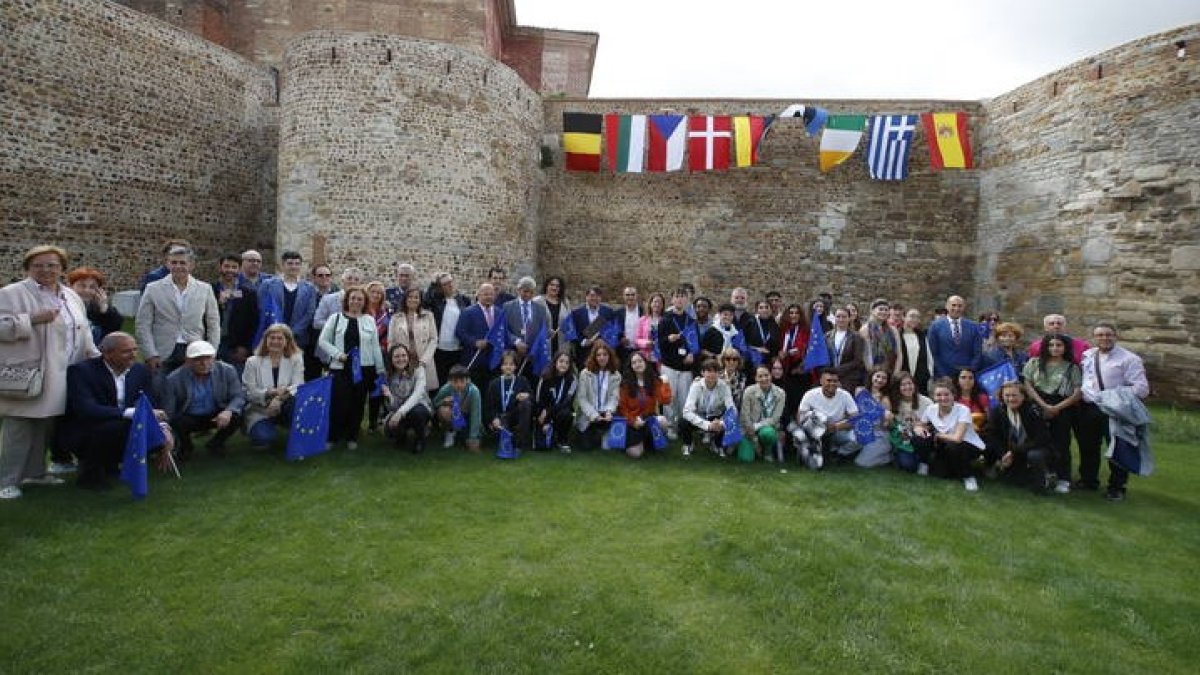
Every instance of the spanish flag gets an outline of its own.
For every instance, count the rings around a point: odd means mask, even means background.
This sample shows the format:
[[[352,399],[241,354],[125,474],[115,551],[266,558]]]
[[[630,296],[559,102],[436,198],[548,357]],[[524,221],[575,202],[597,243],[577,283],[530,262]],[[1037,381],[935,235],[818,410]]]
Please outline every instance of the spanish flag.
[[[567,170],[596,172],[600,171],[602,115],[596,114],[563,112],[563,147],[565,154],[565,166]]]
[[[929,148],[931,166],[935,169],[958,168],[973,169],[973,157],[969,139],[966,112],[940,112],[938,113],[926,113],[921,116],[924,130]]]

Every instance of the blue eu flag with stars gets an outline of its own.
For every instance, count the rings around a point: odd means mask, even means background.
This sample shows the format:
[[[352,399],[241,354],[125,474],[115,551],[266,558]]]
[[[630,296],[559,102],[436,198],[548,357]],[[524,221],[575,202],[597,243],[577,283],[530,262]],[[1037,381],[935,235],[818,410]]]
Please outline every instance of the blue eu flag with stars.
[[[994,406],[998,401],[997,394],[1001,386],[1007,382],[1018,381],[1017,373],[1011,361],[1006,360],[980,372],[977,377],[978,384],[988,395]]]
[[[814,318],[814,327],[805,354],[803,364],[803,369],[809,371],[814,369],[828,366],[832,363],[824,334],[818,329],[819,323]]]
[[[286,457],[290,462],[319,454],[325,451],[329,433],[329,417],[332,387],[332,377],[326,376],[300,385],[295,396],[293,417],[287,444]]]
[[[164,444],[166,440],[165,436],[155,416],[153,407],[144,391],[139,396],[131,423],[124,453],[120,477],[122,481],[129,485],[132,496],[135,500],[143,499],[148,493],[148,480],[147,457],[149,450]]]
[[[505,329],[505,323],[499,315],[494,321],[485,338],[489,344],[490,348],[489,357],[489,369],[492,370],[499,368],[502,356],[506,346],[507,332]]]
[[[533,371],[532,376],[539,376],[550,363],[551,356],[550,351],[551,349],[547,326],[544,322],[529,347],[528,356]]]
[[[282,321],[282,312],[276,303],[272,294],[268,292],[263,294],[263,301],[260,307],[260,315],[258,324],[255,335],[252,342],[252,347],[257,347],[264,333],[269,326]]]
[[[562,339],[567,342],[574,342],[578,340],[578,334],[572,316],[566,315],[560,322],[558,330]]]
[[[691,355],[696,356],[700,351],[700,341],[697,326],[694,322],[688,324],[682,329],[681,334],[686,342],[687,348]]]

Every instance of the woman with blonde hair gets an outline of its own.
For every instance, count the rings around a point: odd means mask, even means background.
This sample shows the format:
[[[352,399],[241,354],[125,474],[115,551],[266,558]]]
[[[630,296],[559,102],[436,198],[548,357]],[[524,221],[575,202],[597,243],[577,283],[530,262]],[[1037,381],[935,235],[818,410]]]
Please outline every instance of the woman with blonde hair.
[[[242,382],[245,389],[247,402],[244,412],[244,422],[246,433],[255,447],[267,447],[276,439],[276,426],[289,426],[295,393],[304,380],[304,366],[303,355],[289,326],[282,323],[275,323],[265,329],[253,355],[247,359],[242,375]]]

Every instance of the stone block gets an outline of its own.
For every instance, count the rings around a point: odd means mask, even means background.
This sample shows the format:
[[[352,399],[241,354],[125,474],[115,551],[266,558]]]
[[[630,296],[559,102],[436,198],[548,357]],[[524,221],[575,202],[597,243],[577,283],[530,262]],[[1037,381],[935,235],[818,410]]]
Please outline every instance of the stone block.
[[[1105,275],[1088,275],[1084,277],[1081,290],[1084,295],[1093,296],[1105,296],[1109,295],[1110,283],[1109,277]]]
[[[1187,271],[1200,270],[1200,246],[1194,245],[1175,246],[1171,251],[1169,264],[1172,269],[1180,271]]]
[[[1169,164],[1152,164],[1154,165],[1141,166],[1134,169],[1133,175],[1133,179],[1140,182],[1159,181],[1165,179],[1173,169],[1173,165]]]

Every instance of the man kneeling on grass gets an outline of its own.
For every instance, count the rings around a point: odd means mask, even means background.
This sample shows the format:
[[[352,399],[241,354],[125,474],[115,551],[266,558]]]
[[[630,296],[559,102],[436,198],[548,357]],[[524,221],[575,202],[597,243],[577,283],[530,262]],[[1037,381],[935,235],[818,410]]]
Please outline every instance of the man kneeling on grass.
[[[449,448],[453,446],[459,433],[466,432],[466,448],[472,452],[479,452],[482,427],[481,395],[477,386],[469,381],[469,370],[460,364],[449,368],[449,381],[438,390],[432,402],[437,412],[437,417],[441,425],[446,429],[444,447]]]
[[[197,340],[187,345],[184,366],[171,373],[166,382],[163,405],[177,438],[180,459],[185,461],[191,457],[193,447],[191,434],[211,429],[217,430],[205,445],[207,450],[217,457],[225,456],[225,441],[237,430],[246,401],[243,385],[234,367],[227,363],[215,360],[216,349],[207,341]]]
[[[814,413],[824,420],[824,430],[819,439],[820,449],[809,449],[806,443],[801,445],[802,458],[811,469],[818,470],[829,461],[836,460],[843,462],[850,460],[861,448],[853,433],[853,425],[850,419],[858,414],[858,409],[852,396],[840,386],[840,376],[834,367],[823,369],[820,376],[820,386],[809,390],[802,398],[797,411],[797,427],[812,428],[804,421]]]

